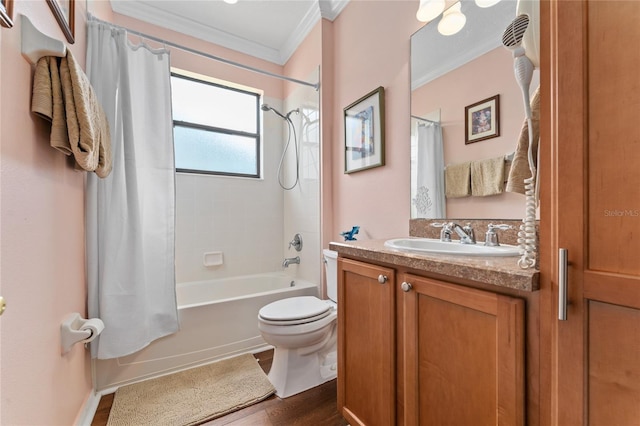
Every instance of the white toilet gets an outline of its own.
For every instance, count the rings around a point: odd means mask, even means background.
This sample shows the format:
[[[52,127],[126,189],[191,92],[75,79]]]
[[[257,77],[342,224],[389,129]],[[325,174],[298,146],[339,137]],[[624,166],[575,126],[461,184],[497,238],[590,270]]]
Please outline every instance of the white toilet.
[[[275,347],[273,361],[268,377],[276,389],[276,394],[283,399],[319,385],[336,377],[337,365],[337,252],[326,249],[323,252],[326,273],[328,300],[322,300],[312,296],[293,297],[276,301],[261,308],[259,312],[259,329],[265,341]]]

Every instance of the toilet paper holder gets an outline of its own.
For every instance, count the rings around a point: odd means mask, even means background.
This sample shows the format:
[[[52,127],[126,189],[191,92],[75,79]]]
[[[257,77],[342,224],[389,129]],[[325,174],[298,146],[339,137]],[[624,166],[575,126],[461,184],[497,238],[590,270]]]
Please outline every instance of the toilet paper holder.
[[[83,319],[79,313],[73,313],[63,320],[60,327],[61,333],[61,338],[62,354],[66,354],[74,344],[79,342],[88,343],[94,340],[104,329],[104,323],[99,318],[89,319]]]

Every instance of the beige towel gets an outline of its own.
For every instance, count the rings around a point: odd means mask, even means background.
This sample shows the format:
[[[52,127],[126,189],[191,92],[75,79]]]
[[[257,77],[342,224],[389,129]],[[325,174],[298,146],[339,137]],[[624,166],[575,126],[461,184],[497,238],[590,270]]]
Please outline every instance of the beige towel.
[[[86,171],[94,171],[101,178],[107,177],[112,168],[111,138],[107,118],[86,76],[68,49],[67,56],[61,59],[58,67],[57,58],[51,57],[42,58],[37,62],[34,78],[34,87],[32,99],[32,111],[52,121],[50,145],[68,155],[73,153],[77,166]]]
[[[456,198],[465,197],[470,195],[470,162],[466,162],[458,164],[448,165],[445,170],[445,188],[447,198]]]
[[[525,119],[521,130],[512,164],[509,173],[505,191],[510,192],[525,193],[524,184],[524,180],[531,176],[528,160],[528,149],[529,141],[527,120]],[[537,152],[540,134],[539,129],[540,113],[540,109],[539,86],[535,91],[531,101],[533,136],[532,144],[533,150],[534,163],[537,168]]]
[[[34,77],[32,100],[32,111],[42,117],[51,121],[50,145],[66,155],[71,155],[72,151],[70,146],[66,121],[58,64],[58,58],[50,56],[40,58],[36,66]]]
[[[71,52],[67,49],[67,56],[60,61],[60,74],[64,98],[67,123],[70,145],[77,163],[82,169],[95,172],[101,178],[107,177],[112,168],[112,157],[109,125],[105,114],[91,86],[87,77],[75,60]]]
[[[473,161],[471,164],[471,192],[472,196],[486,196],[499,194],[503,192],[504,188],[504,179],[505,157],[501,156],[489,159]]]

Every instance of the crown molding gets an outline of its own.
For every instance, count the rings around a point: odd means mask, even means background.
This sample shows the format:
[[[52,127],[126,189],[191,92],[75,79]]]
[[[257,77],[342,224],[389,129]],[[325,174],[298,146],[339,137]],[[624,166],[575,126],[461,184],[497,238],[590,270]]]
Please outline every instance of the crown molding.
[[[165,12],[145,3],[134,1],[119,1],[110,3],[114,12],[124,15],[187,35],[197,38],[261,59],[281,65],[281,55],[279,50],[273,49],[207,26],[194,21]]]
[[[455,55],[451,55],[450,60],[444,61],[434,66],[429,68],[428,72],[424,73],[421,75],[412,76],[411,83],[411,91],[415,90],[420,87],[453,70],[460,67],[486,53],[502,45],[501,40],[488,38],[480,40],[474,48],[470,49],[462,54]]]
[[[349,0],[318,0],[321,17],[329,20],[334,21],[339,15],[349,2]]]
[[[299,24],[280,49],[280,64],[283,65],[287,62],[296,50],[321,19],[321,12],[319,6],[319,2],[315,2],[309,9]]]
[[[280,65],[285,64],[319,21],[323,18],[333,21],[341,12],[350,0],[315,0],[299,24],[280,49],[274,49],[207,26],[183,17],[173,15],[144,2],[134,1],[120,1],[110,2],[112,10],[117,13],[127,16],[203,40],[261,59]]]

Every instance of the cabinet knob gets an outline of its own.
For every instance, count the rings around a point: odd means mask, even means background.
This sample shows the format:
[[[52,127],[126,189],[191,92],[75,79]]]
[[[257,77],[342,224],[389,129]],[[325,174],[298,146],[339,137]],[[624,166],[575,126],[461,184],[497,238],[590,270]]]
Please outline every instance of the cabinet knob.
[[[412,285],[410,283],[406,282],[402,282],[401,287],[404,292],[408,292],[412,289]]]
[[[381,275],[378,276],[378,281],[381,285],[382,284],[386,283],[388,279],[387,276],[381,274]]]

